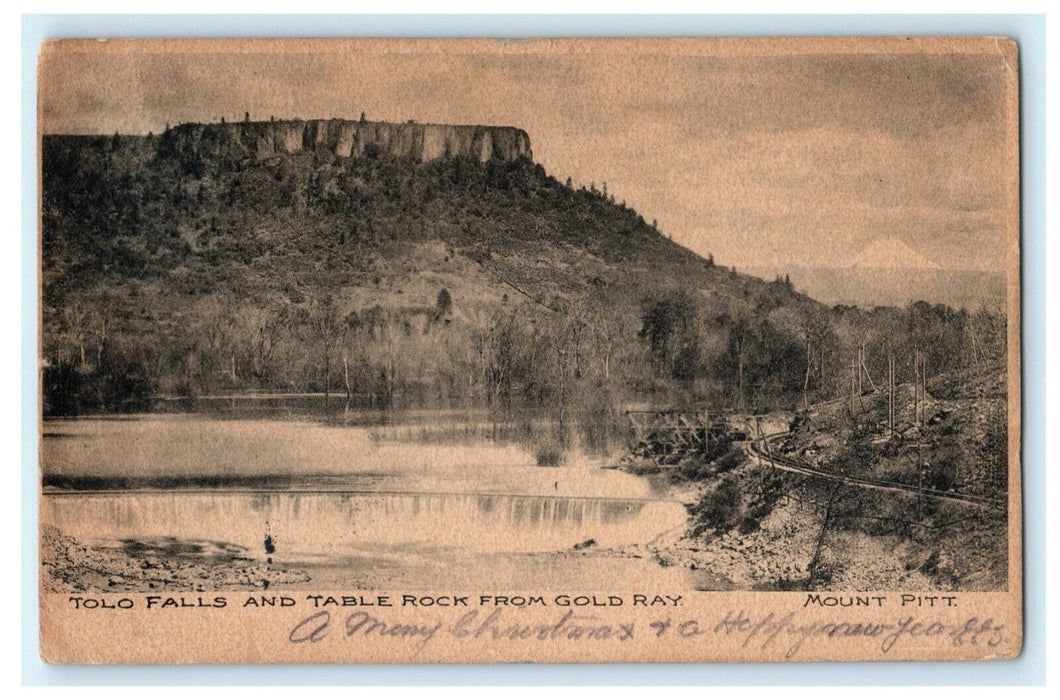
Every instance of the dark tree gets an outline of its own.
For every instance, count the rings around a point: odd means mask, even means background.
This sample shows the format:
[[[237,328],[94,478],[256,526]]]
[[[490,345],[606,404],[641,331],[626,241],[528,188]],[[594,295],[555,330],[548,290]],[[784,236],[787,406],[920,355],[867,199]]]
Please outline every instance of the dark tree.
[[[642,327],[638,335],[648,341],[651,356],[657,368],[677,378],[688,379],[694,376],[698,367],[699,350],[700,346],[696,321],[695,303],[690,293],[684,290],[674,290],[658,298],[644,300],[641,317]]]
[[[452,300],[450,292],[446,289],[442,288],[437,295],[434,317],[437,320],[445,317],[451,312],[452,306]]]

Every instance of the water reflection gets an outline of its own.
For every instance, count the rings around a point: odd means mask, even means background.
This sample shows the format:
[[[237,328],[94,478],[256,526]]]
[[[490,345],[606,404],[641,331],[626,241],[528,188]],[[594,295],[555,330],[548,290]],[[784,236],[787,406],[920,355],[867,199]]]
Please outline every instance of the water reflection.
[[[133,557],[154,553],[193,559],[244,558],[281,567],[312,569],[311,586],[361,587],[462,585],[467,586],[583,586],[606,579],[613,585],[659,583],[663,569],[649,559],[620,553],[624,546],[646,543],[685,522],[685,508],[676,502],[656,500],[648,480],[600,467],[599,461],[574,454],[563,467],[541,468],[526,448],[482,441],[466,444],[425,443],[407,439],[418,427],[399,440],[380,438],[374,428],[324,425],[313,421],[245,419],[214,420],[197,416],[149,416],[115,419],[47,420],[41,449],[46,488],[40,519],[76,539]],[[403,419],[433,427],[430,415]],[[572,552],[573,546],[592,539],[591,551]],[[266,553],[266,537],[276,550]]]
[[[682,524],[684,509],[677,503],[615,499],[475,494],[197,493],[109,493],[105,494],[50,495],[43,499],[42,518],[58,525],[68,534],[86,541],[148,540],[176,536],[183,540],[208,540],[235,544],[245,549],[247,557],[265,559],[263,543],[267,533],[275,543],[277,560],[293,563],[398,547],[442,549],[455,548],[477,552],[532,552],[564,550],[591,538],[604,548],[646,542],[662,531]]]

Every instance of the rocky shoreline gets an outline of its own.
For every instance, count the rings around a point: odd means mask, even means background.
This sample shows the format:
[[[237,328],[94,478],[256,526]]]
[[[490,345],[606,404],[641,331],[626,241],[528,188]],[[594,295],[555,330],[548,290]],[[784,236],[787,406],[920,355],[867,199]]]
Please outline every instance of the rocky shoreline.
[[[661,566],[685,567],[690,585],[697,590],[809,590],[809,565],[813,558],[821,526],[821,514],[796,498],[783,498],[758,523],[752,532],[742,532],[739,527],[697,532],[696,506],[722,477],[693,481],[674,480],[669,469],[649,476],[655,489],[684,504],[689,512],[687,527],[666,532],[651,542],[621,549],[624,554],[654,558]],[[848,590],[934,590],[940,586],[922,571],[922,557],[893,538],[838,531],[828,533],[827,545],[818,567],[827,567],[829,574],[828,588]],[[749,460],[730,473],[743,483],[761,479],[760,469]]]
[[[63,533],[53,525],[42,528],[40,541],[42,590],[47,593],[89,592],[204,591],[269,589],[310,581],[308,573],[260,562],[241,556],[234,546],[221,543],[191,543],[196,556],[189,556],[188,552],[164,547],[166,543],[126,542],[115,548],[89,545]]]

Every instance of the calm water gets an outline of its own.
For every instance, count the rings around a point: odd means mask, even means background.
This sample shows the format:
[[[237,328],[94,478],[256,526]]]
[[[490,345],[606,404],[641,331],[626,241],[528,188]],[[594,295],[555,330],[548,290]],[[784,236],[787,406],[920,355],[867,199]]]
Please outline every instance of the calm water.
[[[214,420],[185,416],[153,416],[130,419],[47,421],[41,453],[46,474],[68,477],[232,477],[231,488],[53,493],[43,498],[41,517],[74,537],[97,544],[116,546],[123,540],[212,541],[236,546],[247,558],[265,560],[265,535],[275,544],[274,564],[310,570],[313,580],[308,586],[406,587],[587,586],[605,576],[611,587],[677,584],[678,574],[643,559],[607,550],[645,543],[686,522],[681,504],[658,499],[644,479],[602,468],[593,459],[573,457],[563,468],[537,468],[532,454],[517,446],[420,444],[388,441],[366,427],[330,427],[311,422],[264,420]],[[240,488],[237,480],[284,476],[282,489]],[[572,546],[593,538],[598,546],[587,553],[572,552]]]

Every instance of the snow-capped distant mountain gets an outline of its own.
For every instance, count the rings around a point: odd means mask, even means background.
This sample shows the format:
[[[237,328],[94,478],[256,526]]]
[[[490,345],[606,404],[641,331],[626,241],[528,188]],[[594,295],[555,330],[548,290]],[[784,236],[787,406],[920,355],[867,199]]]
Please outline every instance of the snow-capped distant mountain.
[[[939,265],[928,259],[902,241],[896,238],[886,238],[875,241],[858,254],[849,266],[855,268],[898,269],[921,270],[935,270],[940,269]]]

